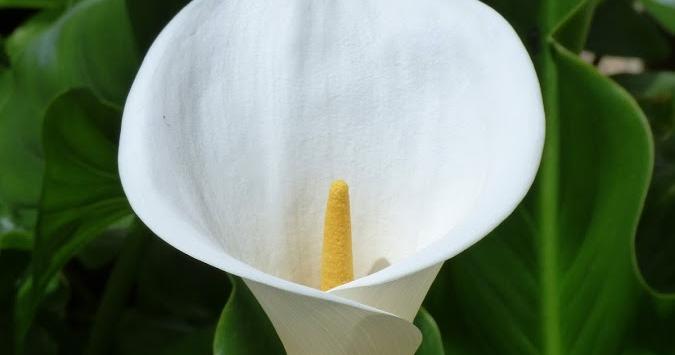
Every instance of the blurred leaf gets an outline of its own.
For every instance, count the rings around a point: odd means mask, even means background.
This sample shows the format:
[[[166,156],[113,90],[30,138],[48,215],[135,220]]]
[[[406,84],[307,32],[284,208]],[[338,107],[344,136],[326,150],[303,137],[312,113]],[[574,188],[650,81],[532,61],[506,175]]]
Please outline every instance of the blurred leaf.
[[[12,231],[4,232],[0,231],[0,254],[2,250],[13,250],[30,251],[32,250],[33,242],[32,236],[30,233],[23,231]]]
[[[76,255],[78,261],[87,269],[100,269],[112,262],[119,254],[127,237],[131,222],[125,220],[117,226],[114,225],[104,232],[97,238],[93,240],[83,247]]]
[[[117,327],[134,285],[134,280],[138,270],[144,250],[151,233],[140,221],[136,221],[130,230],[124,246],[107,281],[105,290],[96,313],[96,317],[85,353],[89,355],[102,355],[110,353],[110,348],[113,344],[114,336],[114,331]]]
[[[0,201],[0,235],[14,229],[14,224],[11,218],[11,215],[9,209],[5,206],[1,200]]]
[[[636,239],[637,260],[646,282],[660,293],[675,293],[675,264],[673,260],[675,254],[675,205],[675,73],[663,72],[661,73],[647,73],[635,75],[624,75],[614,78],[634,95],[649,118],[655,138],[656,156],[653,179],[649,192]]]
[[[46,30],[63,14],[64,10],[63,8],[56,8],[39,12],[24,22],[20,27],[16,28],[12,34],[7,40],[5,46],[7,54],[12,60],[14,62],[18,61],[21,54],[27,45],[38,36]]]
[[[422,307],[415,318],[414,323],[420,330],[423,337],[422,342],[415,354],[418,355],[443,355],[445,354],[440,332],[438,327],[432,316]]]
[[[558,42],[562,43],[575,53],[583,47],[590,24],[594,8],[598,1],[592,0],[482,0],[488,5],[505,17],[518,34],[528,49],[531,56],[535,57],[543,50],[550,39],[555,37]]]
[[[8,68],[4,62],[6,58],[7,60],[4,50],[0,50],[0,68],[0,108],[2,108],[11,94],[12,86],[13,82],[10,70]],[[0,41],[0,45],[2,45],[4,41]]]
[[[0,108],[3,107],[6,102],[11,94],[12,86],[13,80],[12,82],[12,77],[11,72],[7,69],[0,66]]]
[[[149,243],[138,273],[137,305],[146,311],[155,314],[161,314],[193,324],[197,327],[215,324],[230,292],[230,286],[226,273],[212,267],[186,255],[157,238],[153,238]]]
[[[30,259],[30,253],[24,250],[11,248],[6,248],[3,242],[0,246],[0,353],[5,354],[13,354],[13,341],[12,336],[14,327],[12,318],[14,303],[18,282],[24,273]]]
[[[83,0],[68,9],[54,22],[47,26],[39,20],[29,21],[30,30],[18,29],[17,36],[9,40],[13,43],[11,57],[13,83],[10,97],[0,109],[0,195],[12,209],[35,208],[38,200],[44,163],[41,137],[43,116],[49,103],[59,94],[71,88],[84,86],[92,89],[96,96],[102,100],[120,106],[123,102],[138,64],[138,57],[124,0]]]
[[[649,17],[636,11],[631,0],[610,0],[602,3],[598,6],[589,37],[587,48],[599,55],[608,55],[632,57],[639,57],[651,61],[661,60],[667,58],[670,52],[669,44],[667,39]]]
[[[190,0],[176,0],[148,1],[126,0],[127,5],[132,26],[139,48],[143,53],[148,49],[158,34],[164,27]]]
[[[117,332],[117,341],[113,353],[126,355],[133,354],[211,354],[214,329],[230,291],[230,286],[225,273],[184,254],[157,238],[152,238],[146,247],[137,274],[137,285],[132,309],[125,311]]]
[[[0,9],[3,8],[41,8],[56,7],[61,6],[68,2],[68,0],[0,0]]]
[[[16,354],[32,355],[57,354],[61,351],[64,353],[75,353],[74,349],[71,345],[75,339],[68,330],[65,318],[67,303],[70,297],[70,286],[66,279],[60,275],[55,275],[47,284],[45,292],[44,300],[37,314],[35,324],[28,332],[28,337],[31,341],[26,343],[20,350],[16,350]],[[18,298],[24,292],[29,290],[21,285]],[[11,317],[14,312],[7,313],[7,317]],[[11,332],[6,335],[9,337],[14,334]],[[27,260],[30,258],[27,253]]]
[[[117,355],[145,355],[149,354],[170,355],[210,355],[214,329],[212,325],[200,329],[196,329],[173,318],[159,317],[136,310],[129,310],[124,312],[119,326],[117,339],[111,353]]]
[[[646,10],[667,30],[671,33],[675,35],[675,1],[671,0],[641,0],[642,4],[644,5]]]
[[[285,354],[284,348],[268,318],[248,288],[240,278],[232,276],[232,292],[228,301],[222,312],[216,328],[213,345],[213,355],[278,354]]]
[[[201,354],[206,355],[212,355],[212,346],[211,348],[214,332],[214,327],[207,327],[179,338],[171,342],[169,346],[165,346],[162,351],[160,351],[159,355],[197,355]]]
[[[13,312],[19,281],[26,273],[26,269],[30,259],[30,252],[32,248],[33,241],[30,233],[17,228],[14,224],[8,210],[0,200],[0,354],[12,354],[14,351],[14,341],[12,337],[14,331]]]
[[[44,142],[46,155],[46,165],[40,211],[31,266],[32,277],[26,284],[29,290],[19,296],[17,309],[18,339],[22,339],[46,290],[48,283],[70,258],[74,256],[81,248],[111,225],[129,216],[131,212],[122,190],[117,171],[116,157],[120,118],[119,111],[102,104],[87,90],[73,90],[55,100],[46,113]]]
[[[598,1],[596,0],[587,0],[585,1],[579,1],[576,6],[569,14],[565,20],[557,24],[552,33],[552,39],[557,43],[565,47],[572,53],[579,54],[585,46]]]
[[[658,72],[656,73],[645,73],[634,75],[620,75],[613,77],[616,81],[630,92],[634,96],[649,119],[655,138],[655,142],[658,149],[656,148],[657,168],[662,155],[666,155],[663,159],[671,160],[675,159],[675,152],[670,141],[673,134],[675,119],[675,72]]]
[[[535,57],[547,115],[547,138],[541,168],[533,189],[526,200],[505,222],[483,241],[446,263],[426,301],[426,308],[433,314],[442,332],[447,354],[619,354],[628,350],[635,352],[674,353],[673,337],[664,335],[675,327],[674,299],[654,294],[643,284],[635,265],[634,235],[649,181],[652,164],[652,144],[646,120],[633,99],[619,87],[573,54],[584,40],[582,28],[571,34],[571,23],[584,23],[595,2],[543,0],[538,2],[542,16],[537,17],[543,36]],[[655,332],[639,328],[645,323],[660,325],[662,330]]]
[[[9,65],[9,59],[6,52],[5,47],[6,39],[1,36],[0,37],[0,72],[4,71]],[[0,97],[2,97],[2,92],[0,88]],[[2,103],[1,98],[0,100],[0,106]]]

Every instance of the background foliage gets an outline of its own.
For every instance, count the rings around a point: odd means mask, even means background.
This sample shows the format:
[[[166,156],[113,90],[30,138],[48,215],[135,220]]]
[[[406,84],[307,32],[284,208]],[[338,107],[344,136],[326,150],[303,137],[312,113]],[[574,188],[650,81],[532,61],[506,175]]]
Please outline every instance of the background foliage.
[[[542,164],[535,186],[516,212],[487,238],[445,264],[415,321],[426,338],[417,354],[675,354],[675,162],[675,2],[668,0],[488,0],[515,28],[535,62],[542,87],[547,115],[547,140]],[[116,155],[121,109],[133,76],[155,35],[188,0],[0,0],[0,354],[219,354],[284,353],[268,320],[243,283],[184,255],[155,237],[133,216],[122,191],[117,172]],[[607,67],[614,57],[628,58],[639,67],[627,70]]]

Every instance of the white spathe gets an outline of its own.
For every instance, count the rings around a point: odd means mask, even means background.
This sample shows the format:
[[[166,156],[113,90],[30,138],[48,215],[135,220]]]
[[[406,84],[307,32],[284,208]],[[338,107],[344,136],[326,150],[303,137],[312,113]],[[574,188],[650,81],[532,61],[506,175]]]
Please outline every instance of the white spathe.
[[[289,354],[412,354],[422,338],[411,322],[442,263],[485,236],[513,211],[533,181],[540,160],[544,134],[544,115],[538,81],[528,54],[511,27],[497,13],[476,0],[194,0],[173,19],[152,45],[137,75],[125,106],[119,153],[120,172],[124,189],[135,212],[156,234],[181,251],[225,271],[241,276],[269,315]],[[318,291],[323,220],[328,187],[334,179],[344,179],[350,186],[355,280],[326,293]]]

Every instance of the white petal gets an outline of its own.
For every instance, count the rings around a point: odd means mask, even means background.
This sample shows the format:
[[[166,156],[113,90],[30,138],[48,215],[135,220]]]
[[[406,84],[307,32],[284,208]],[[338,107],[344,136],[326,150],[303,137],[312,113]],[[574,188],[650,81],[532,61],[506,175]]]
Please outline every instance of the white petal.
[[[413,354],[421,342],[421,335],[418,329],[410,322],[389,314],[354,303],[342,303],[320,297],[314,297],[290,292],[262,284],[248,281],[247,285],[252,290],[272,321],[289,354],[356,355],[389,354]]]
[[[543,145],[544,118],[538,83],[528,55],[512,29],[498,14],[475,0],[354,0],[332,1],[194,0],[172,21],[153,44],[135,80],[125,108],[119,154],[121,179],[133,209],[154,232],[177,248],[205,262],[246,278],[283,337],[290,337],[286,319],[295,313],[319,311],[326,302],[353,307],[346,297],[410,320],[441,263],[482,238],[511,212],[526,193],[534,177]],[[301,285],[318,286],[323,214],[327,190],[332,179],[346,179],[351,189],[355,270],[357,280],[325,294]],[[314,316],[315,327],[332,329],[348,319],[357,325],[363,317],[360,312],[345,311],[345,320]],[[294,346],[296,340],[283,339],[287,348]]]
[[[411,322],[417,313],[424,298],[441,267],[443,263],[439,263],[428,268],[417,271],[399,278],[380,283],[371,283],[359,285],[354,283],[338,287],[330,291],[331,294],[340,296],[396,315]]]

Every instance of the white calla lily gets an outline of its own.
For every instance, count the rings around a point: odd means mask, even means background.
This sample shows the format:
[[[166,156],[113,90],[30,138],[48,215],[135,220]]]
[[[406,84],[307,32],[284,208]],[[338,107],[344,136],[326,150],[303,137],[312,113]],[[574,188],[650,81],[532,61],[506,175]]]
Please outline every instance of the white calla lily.
[[[194,0],[171,21],[152,45],[137,75],[124,110],[119,157],[121,180],[134,211],[156,234],[180,250],[208,264],[242,277],[266,311],[289,354],[412,354],[422,338],[411,322],[442,263],[482,238],[510,214],[531,186],[540,160],[544,134],[544,116],[537,77],[527,53],[514,31],[496,12],[476,0],[352,0],[336,1]],[[353,250],[355,280],[326,292],[319,291],[323,217],[327,188],[334,179],[345,179],[351,186]]]

